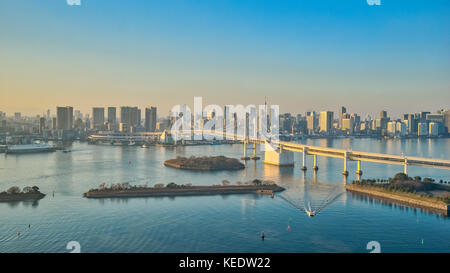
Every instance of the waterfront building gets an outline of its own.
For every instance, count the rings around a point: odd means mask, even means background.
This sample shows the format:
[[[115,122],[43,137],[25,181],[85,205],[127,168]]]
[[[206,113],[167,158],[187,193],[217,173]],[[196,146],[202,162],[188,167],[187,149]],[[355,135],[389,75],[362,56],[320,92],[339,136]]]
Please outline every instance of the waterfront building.
[[[429,129],[428,133],[430,137],[435,137],[439,135],[439,127],[438,123],[434,122],[430,122],[429,125]]]
[[[65,106],[67,107],[57,107],[57,129],[62,130],[71,130],[73,127],[73,107],[69,106]]]
[[[342,119],[344,118],[343,115],[347,113],[347,111],[346,107],[342,106],[341,108],[340,106],[339,113],[339,127],[342,128]]]
[[[397,122],[397,123],[396,127],[397,126],[396,130],[398,135],[402,137],[406,136],[407,132],[407,124],[406,126],[405,122]]]
[[[153,132],[156,131],[157,115],[157,108],[155,107],[151,107],[149,108],[145,108],[145,131],[149,132]]]
[[[309,134],[314,133],[317,127],[317,121],[315,112],[314,111],[312,112],[308,112],[306,113],[306,117],[307,129]]]
[[[122,106],[121,109],[121,121],[119,122],[126,124],[130,126],[135,126],[139,124],[140,124],[140,110],[136,107]]]
[[[397,126],[396,121],[391,121],[387,123],[387,133],[391,136],[395,136],[397,133]]]
[[[45,127],[45,117],[41,117],[40,119],[39,117],[39,134],[41,134],[42,135],[44,131]]]
[[[116,124],[117,120],[116,115],[116,107],[108,107],[107,111],[108,115],[107,119],[109,128],[109,130],[116,130]]]
[[[419,138],[421,136],[427,136],[427,130],[428,132],[427,124],[422,122],[418,123],[418,128],[417,130]]]
[[[448,110],[443,111],[444,119],[444,126],[447,133],[450,133],[450,109],[446,109]]]
[[[122,123],[122,121],[119,125],[119,131],[124,133],[128,133],[130,132],[130,128],[129,124],[125,123]]]
[[[331,111],[322,111],[320,114],[319,120],[319,124],[320,132],[330,133],[330,132],[333,127],[333,112]]]
[[[93,110],[92,115],[93,119],[92,126],[93,129],[101,130],[104,128],[105,118],[104,108],[96,107],[94,107]]]
[[[341,129],[344,131],[347,131],[349,133],[353,133],[353,120],[350,118],[343,118],[342,121]]]

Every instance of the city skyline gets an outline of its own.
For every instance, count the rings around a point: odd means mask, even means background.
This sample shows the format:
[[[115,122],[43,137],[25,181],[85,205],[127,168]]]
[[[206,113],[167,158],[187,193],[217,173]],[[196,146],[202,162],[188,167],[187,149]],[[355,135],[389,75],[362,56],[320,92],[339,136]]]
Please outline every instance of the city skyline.
[[[26,115],[37,114],[60,105],[75,105],[83,112],[90,112],[92,107],[115,105],[135,105],[142,109],[147,105],[158,105],[159,113],[168,113],[172,106],[179,104],[191,104],[193,96],[203,96],[208,104],[262,104],[267,96],[271,104],[278,104],[282,112],[301,113],[312,110],[337,112],[339,105],[346,105],[351,112],[374,116],[382,110],[387,110],[391,116],[399,117],[404,113],[446,109],[450,100],[449,59],[450,46],[448,33],[450,8],[445,1],[410,1],[406,4],[385,0],[381,6],[369,6],[363,1],[285,1],[282,6],[275,2],[233,1],[224,4],[214,1],[199,1],[195,3],[148,1],[138,3],[83,1],[81,6],[68,6],[65,1],[33,2],[20,0],[1,2],[0,7],[0,34],[7,38],[0,46],[1,65],[0,70],[0,109],[6,113],[21,112]]]

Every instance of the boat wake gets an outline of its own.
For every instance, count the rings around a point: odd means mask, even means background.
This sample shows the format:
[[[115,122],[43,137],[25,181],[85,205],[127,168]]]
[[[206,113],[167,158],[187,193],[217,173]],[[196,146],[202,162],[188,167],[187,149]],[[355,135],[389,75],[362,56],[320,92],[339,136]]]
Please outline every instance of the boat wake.
[[[314,183],[314,185],[310,185],[309,181],[304,183],[303,191],[300,189],[293,189],[287,190],[282,193],[277,195],[279,197],[295,208],[311,217],[314,217],[320,213],[327,207],[333,203],[345,192],[345,188],[340,185],[320,184]]]

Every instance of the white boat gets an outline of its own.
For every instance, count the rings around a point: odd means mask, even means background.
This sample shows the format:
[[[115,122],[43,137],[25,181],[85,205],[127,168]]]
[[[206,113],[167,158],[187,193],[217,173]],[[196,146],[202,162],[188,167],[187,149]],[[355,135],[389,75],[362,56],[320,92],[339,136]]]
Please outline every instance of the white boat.
[[[10,154],[25,153],[49,152],[51,152],[56,151],[56,147],[52,145],[46,144],[27,144],[25,145],[12,145],[7,147],[6,153]]]
[[[315,215],[315,211],[313,211],[311,207],[311,203],[309,201],[308,203],[308,208],[305,208],[305,211],[309,217],[314,217]]]

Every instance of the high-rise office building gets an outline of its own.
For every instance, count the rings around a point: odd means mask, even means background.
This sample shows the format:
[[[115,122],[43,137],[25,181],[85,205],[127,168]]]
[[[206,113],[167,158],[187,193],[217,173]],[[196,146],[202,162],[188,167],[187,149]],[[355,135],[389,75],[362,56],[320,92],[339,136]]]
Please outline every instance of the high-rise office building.
[[[153,132],[156,130],[157,114],[157,108],[155,107],[151,107],[149,108],[145,108],[145,130],[148,132]]]
[[[140,118],[139,116],[140,110],[136,107],[122,106],[121,109],[121,115],[120,120],[121,118],[121,123],[126,124],[130,126],[135,126],[139,124],[140,124]]]
[[[443,111],[444,117],[444,125],[446,129],[446,132],[449,133],[450,133],[450,109],[446,109],[448,110]]]
[[[39,134],[43,134],[45,127],[45,117],[41,117],[40,119],[39,117]]]
[[[346,109],[343,105],[341,108],[340,106],[339,113],[339,127],[342,128],[342,123],[343,115],[347,113]]]
[[[317,126],[317,121],[315,112],[314,111],[312,112],[307,112],[306,115],[306,120],[308,133],[312,133],[316,130]]]
[[[92,115],[93,121],[91,125],[92,125],[92,128],[97,129],[102,129],[104,126],[105,119],[105,115],[104,108],[100,107],[94,107],[92,111]]]
[[[331,111],[322,111],[320,114],[319,120],[319,124],[320,132],[324,132],[329,133],[333,127],[333,112]]]
[[[71,130],[73,127],[73,107],[69,106],[65,106],[67,107],[57,107],[57,129],[67,130]]]
[[[380,112],[380,118],[387,118],[387,111],[384,111],[384,110]]]
[[[116,115],[116,107],[108,107],[108,115],[107,120],[109,124],[110,128],[114,130],[116,127],[117,118]]]

